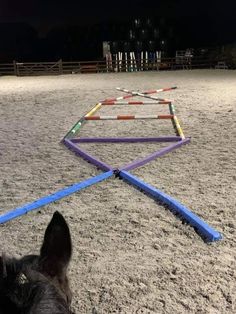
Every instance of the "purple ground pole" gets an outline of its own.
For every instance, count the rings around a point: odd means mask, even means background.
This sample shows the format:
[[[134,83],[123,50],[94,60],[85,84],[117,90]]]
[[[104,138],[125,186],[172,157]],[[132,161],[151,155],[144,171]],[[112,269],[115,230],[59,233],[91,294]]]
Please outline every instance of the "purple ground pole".
[[[141,137],[133,138],[126,138],[122,137],[110,138],[105,137],[97,138],[94,137],[90,138],[78,138],[70,139],[71,142],[76,143],[127,143],[146,142],[176,142],[181,141],[181,137],[179,136],[165,136],[161,137],[155,137],[145,138]]]
[[[114,169],[105,163],[101,161],[95,157],[88,153],[87,152],[76,145],[70,140],[68,139],[64,139],[64,144],[69,148],[75,152],[77,154],[86,160],[90,162],[99,168],[99,169],[107,171],[113,170]]]
[[[153,153],[142,159],[138,159],[126,165],[125,165],[118,169],[120,170],[124,170],[126,171],[131,170],[144,165],[149,162],[159,157],[164,155],[177,148],[181,146],[190,142],[190,138],[185,138],[187,139],[184,139],[167,147],[160,149],[160,150]]]

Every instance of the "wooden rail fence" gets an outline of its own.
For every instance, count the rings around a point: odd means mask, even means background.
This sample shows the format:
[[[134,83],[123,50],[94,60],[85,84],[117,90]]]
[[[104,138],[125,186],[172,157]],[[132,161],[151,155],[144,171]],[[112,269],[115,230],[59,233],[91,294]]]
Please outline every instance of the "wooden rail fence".
[[[214,68],[218,61],[223,61],[227,63],[226,60],[212,60],[200,57],[194,57],[191,62],[191,64],[177,64],[175,58],[162,58],[161,62],[153,62],[153,60],[136,60],[135,66],[128,61],[122,60],[118,65],[116,60],[107,63],[106,60],[98,61],[64,61],[60,60],[56,62],[20,62],[14,61],[11,63],[0,64],[0,75],[32,76],[41,75],[57,75],[66,74],[89,73],[121,72],[129,71],[128,72],[136,71],[165,70],[191,69],[198,68]]]

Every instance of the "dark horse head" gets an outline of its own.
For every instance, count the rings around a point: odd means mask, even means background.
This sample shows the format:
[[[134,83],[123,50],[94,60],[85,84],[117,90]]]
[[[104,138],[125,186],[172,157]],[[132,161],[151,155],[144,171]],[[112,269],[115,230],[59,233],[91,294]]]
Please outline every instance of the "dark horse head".
[[[71,294],[66,273],[72,252],[72,247],[70,233],[67,223],[59,212],[55,212],[45,232],[43,243],[40,251],[40,255],[27,255],[20,259],[10,258],[4,255],[0,257],[0,314],[69,314],[70,310]]]

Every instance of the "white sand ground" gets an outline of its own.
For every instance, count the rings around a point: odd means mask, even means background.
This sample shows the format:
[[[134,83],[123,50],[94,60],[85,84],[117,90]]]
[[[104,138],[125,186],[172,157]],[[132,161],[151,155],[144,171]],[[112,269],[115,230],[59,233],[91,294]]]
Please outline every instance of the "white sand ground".
[[[75,155],[59,143],[61,139],[71,126],[99,100],[122,94],[114,89],[118,86],[143,90],[176,85],[179,89],[159,95],[175,100],[177,114],[186,135],[192,137],[192,143],[131,172],[147,182],[173,196],[187,206],[223,234],[223,240],[212,244],[206,244],[194,229],[183,223],[167,209],[139,191],[118,179],[112,178],[59,201],[0,226],[1,251],[17,256],[38,252],[45,228],[55,210],[62,212],[70,225],[73,240],[74,250],[69,272],[73,293],[73,308],[76,313],[196,313],[200,314],[236,313],[236,221],[235,217],[236,159],[236,127],[235,123],[236,103],[236,72],[220,70],[196,70],[192,71],[75,75],[52,77],[0,77],[0,213],[4,212],[100,173],[95,167]],[[88,122],[81,131],[81,135],[92,136],[150,136],[174,134],[170,121],[108,121]],[[117,166],[158,149],[158,144],[109,144],[83,145],[86,149],[108,163]],[[146,112],[168,113],[168,109],[164,106],[104,108],[102,113],[131,113]]]

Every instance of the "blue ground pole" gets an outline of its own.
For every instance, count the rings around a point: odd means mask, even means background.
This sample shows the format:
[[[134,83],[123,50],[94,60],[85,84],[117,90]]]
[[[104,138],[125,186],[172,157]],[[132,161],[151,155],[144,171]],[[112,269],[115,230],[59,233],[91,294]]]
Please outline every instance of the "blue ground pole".
[[[31,203],[25,205],[21,207],[19,207],[8,212],[0,215],[0,224],[2,224],[8,221],[23,215],[31,211],[54,202],[81,190],[94,184],[102,181],[112,176],[113,175],[113,171],[109,171],[104,173],[103,173],[96,176],[88,179],[79,183],[76,183],[71,186],[68,187],[58,191],[45,197],[43,197]]]
[[[205,222],[176,200],[170,196],[155,188],[136,177],[126,171],[120,171],[119,174],[120,177],[131,184],[139,188],[155,198],[165,204],[170,208],[177,213],[192,226],[196,228],[200,234],[205,238],[207,242],[211,242],[216,241],[222,239],[222,235],[211,227]]]

